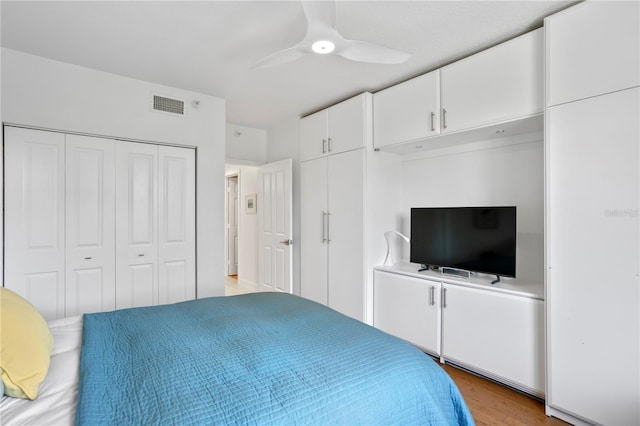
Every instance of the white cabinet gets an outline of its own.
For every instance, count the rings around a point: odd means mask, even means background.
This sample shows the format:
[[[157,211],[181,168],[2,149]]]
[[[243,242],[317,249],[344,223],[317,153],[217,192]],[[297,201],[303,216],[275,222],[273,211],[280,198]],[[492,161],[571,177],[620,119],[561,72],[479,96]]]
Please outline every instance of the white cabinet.
[[[430,145],[437,147],[496,138],[496,131],[503,130],[499,135],[506,136],[539,130],[540,123],[530,118],[543,112],[543,29],[538,29],[439,69],[378,92],[374,96],[374,145],[378,148],[384,147],[393,152],[415,152],[414,147],[405,150],[397,148],[398,144],[421,141],[430,139]],[[521,120],[521,125],[484,129],[490,126]]]
[[[338,154],[301,163],[301,232],[302,236],[301,281],[301,292],[302,296],[326,305],[358,320],[364,320],[364,294],[365,290],[364,261],[364,228],[365,152],[363,148],[354,151]]]
[[[300,156],[303,161],[364,147],[367,139],[369,130],[366,125],[370,121],[366,119],[367,109],[366,97],[370,94],[362,94],[303,118],[300,122],[301,144]]]
[[[374,327],[407,341],[436,356],[440,356],[441,326],[441,310],[440,306],[441,282],[428,281],[388,272],[375,270],[374,275],[374,316],[373,323]]]
[[[599,95],[640,85],[640,4],[636,1],[586,1],[549,17],[545,19],[547,68],[546,69],[546,97],[547,107]]]
[[[547,189],[547,327],[549,407],[601,424],[640,424],[640,288],[638,274],[640,267],[640,228],[639,224],[640,164],[640,88],[635,88],[548,108],[546,113]],[[604,368],[597,368],[604,360],[609,360]]]
[[[543,109],[543,45],[542,30],[538,29],[489,49],[449,65],[441,69],[442,133],[458,131],[498,122],[507,121],[542,113]]]
[[[640,424],[640,288],[638,274],[640,267],[640,101],[640,33],[640,4],[636,2],[606,2],[586,1],[545,19],[546,41],[547,108],[545,113],[546,217],[547,360],[547,413],[573,423],[588,422],[599,424]]]
[[[539,396],[544,395],[544,302],[540,300],[444,283],[443,288],[442,315],[442,359],[461,365],[515,387]]]
[[[408,141],[423,139],[440,133],[440,71],[436,70],[378,92],[374,93],[374,143],[376,147],[380,147]]]
[[[441,362],[456,364],[536,396],[544,397],[545,385],[544,315],[544,302],[542,298],[542,285],[504,282],[491,286],[491,277],[475,278],[470,281],[454,280],[434,271],[419,272],[416,264],[401,264],[388,267],[379,267],[374,272],[374,327],[414,344],[430,354],[440,357]]]
[[[144,144],[5,126],[5,135],[5,252],[4,284],[32,302],[47,319],[125,307],[182,301],[195,298],[195,152],[191,149]]]

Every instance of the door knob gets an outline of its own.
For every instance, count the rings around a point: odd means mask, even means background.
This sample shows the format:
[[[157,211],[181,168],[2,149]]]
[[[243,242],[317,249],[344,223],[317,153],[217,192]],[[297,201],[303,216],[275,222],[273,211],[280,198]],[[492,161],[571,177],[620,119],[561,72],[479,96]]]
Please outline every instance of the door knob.
[[[286,240],[282,240],[281,243],[285,245],[289,246],[293,244],[293,240],[288,239]]]

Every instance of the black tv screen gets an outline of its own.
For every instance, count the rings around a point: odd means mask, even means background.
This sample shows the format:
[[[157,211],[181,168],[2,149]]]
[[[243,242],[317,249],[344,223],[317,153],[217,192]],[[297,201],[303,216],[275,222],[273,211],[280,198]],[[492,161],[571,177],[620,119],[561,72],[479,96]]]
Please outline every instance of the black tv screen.
[[[516,270],[516,206],[507,207],[457,207],[411,208],[410,262],[436,267],[451,267],[471,271],[515,278]]]

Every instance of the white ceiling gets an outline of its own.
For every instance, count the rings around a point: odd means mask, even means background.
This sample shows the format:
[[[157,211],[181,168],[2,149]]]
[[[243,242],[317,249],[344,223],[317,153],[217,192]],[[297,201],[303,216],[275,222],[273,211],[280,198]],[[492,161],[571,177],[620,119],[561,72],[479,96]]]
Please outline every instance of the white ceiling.
[[[574,1],[338,1],[336,7],[336,27],[345,38],[365,40],[413,53],[411,60],[399,65],[378,65],[352,62],[337,56],[310,56],[273,68],[251,71],[250,66],[263,57],[297,43],[305,35],[306,23],[301,3],[297,1],[3,1],[1,5],[1,44],[5,47],[53,59],[130,77],[225,98],[227,102],[227,122],[258,128],[267,129],[288,118],[307,114],[363,91],[376,91],[451,62],[541,26],[543,18],[576,2]]]

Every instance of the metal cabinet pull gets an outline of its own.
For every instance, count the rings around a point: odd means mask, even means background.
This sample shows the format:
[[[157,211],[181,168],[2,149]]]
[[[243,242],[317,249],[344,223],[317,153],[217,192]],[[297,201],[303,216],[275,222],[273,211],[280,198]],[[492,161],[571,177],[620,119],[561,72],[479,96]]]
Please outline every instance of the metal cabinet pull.
[[[141,253],[142,254],[138,254],[138,257],[144,257],[145,255]]]
[[[430,299],[430,304],[431,306],[435,305],[435,286],[431,286],[430,293],[431,301]]]
[[[430,113],[430,118],[431,130],[432,132],[435,131],[435,127],[434,123],[435,113],[433,112]]]
[[[327,214],[324,210],[322,213],[322,242],[325,243],[327,242],[326,231],[326,216]]]
[[[442,121],[443,129],[445,129],[447,128],[446,121],[446,113],[447,113],[446,109],[443,108],[442,111]]]
[[[331,214],[328,210],[327,215],[327,243],[329,243],[331,242],[330,233],[330,220]]]
[[[332,139],[330,136],[328,139],[328,152],[332,152],[331,141],[332,143]]]
[[[323,154],[327,152],[326,147],[327,149],[327,141],[326,139],[322,139],[322,152]]]
[[[442,304],[443,308],[447,308],[447,299],[446,301],[447,294],[447,290],[445,287],[443,290],[443,302]]]
[[[91,257],[85,257],[84,260],[90,260],[93,258]]]

